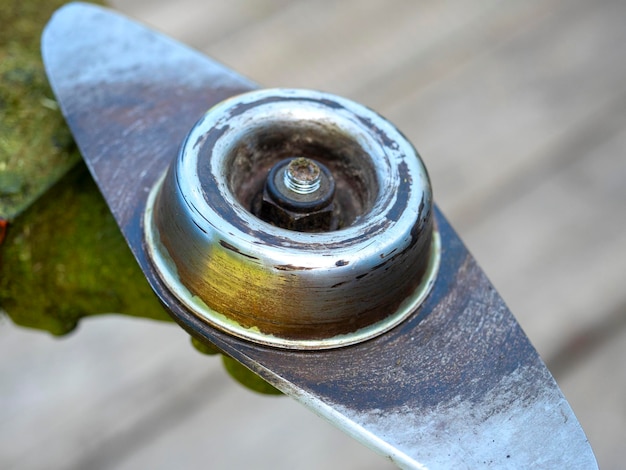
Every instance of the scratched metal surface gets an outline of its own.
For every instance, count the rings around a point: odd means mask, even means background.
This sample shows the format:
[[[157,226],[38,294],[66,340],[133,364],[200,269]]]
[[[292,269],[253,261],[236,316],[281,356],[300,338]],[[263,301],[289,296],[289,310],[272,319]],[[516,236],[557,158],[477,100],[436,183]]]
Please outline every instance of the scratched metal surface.
[[[141,234],[141,215],[149,189],[170,161],[188,128],[207,107],[227,96],[255,85],[189,50],[115,17],[102,28],[103,12],[85,7],[70,7],[55,22],[44,38],[44,55],[53,86],[81,148],[134,253],[163,300],[184,327],[209,340],[357,438],[391,457],[400,465],[417,467],[538,466],[593,469],[595,462],[575,417],[523,332],[441,214],[436,215],[443,238],[442,269],[431,297],[406,323],[383,337],[360,345],[323,353],[292,353],[251,345],[216,332],[185,312],[160,285],[145,256]],[[143,44],[141,59],[130,49],[139,41]],[[69,34],[63,24],[76,16],[80,16],[79,26],[72,21]],[[52,47],[60,41],[73,46],[63,50]],[[119,61],[116,54],[126,54],[126,59]]]

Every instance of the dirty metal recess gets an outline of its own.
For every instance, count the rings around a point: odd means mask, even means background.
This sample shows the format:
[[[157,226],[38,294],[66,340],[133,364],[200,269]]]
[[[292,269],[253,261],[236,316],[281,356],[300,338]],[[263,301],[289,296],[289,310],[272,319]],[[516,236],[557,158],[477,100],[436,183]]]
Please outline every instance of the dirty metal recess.
[[[433,222],[431,187],[426,170],[415,149],[392,124],[367,108],[343,98],[310,90],[270,89],[241,94],[216,105],[201,118],[187,136],[179,154],[150,194],[144,225],[149,254],[161,278],[176,297],[201,319],[228,333],[263,344],[298,349],[322,349],[351,344],[376,336],[398,324],[418,307],[433,286],[439,259],[439,240]],[[334,182],[333,216],[339,221],[331,230],[313,233],[284,229],[254,216],[269,173],[292,155],[301,156],[294,162],[311,164],[312,182],[322,169],[328,169]]]

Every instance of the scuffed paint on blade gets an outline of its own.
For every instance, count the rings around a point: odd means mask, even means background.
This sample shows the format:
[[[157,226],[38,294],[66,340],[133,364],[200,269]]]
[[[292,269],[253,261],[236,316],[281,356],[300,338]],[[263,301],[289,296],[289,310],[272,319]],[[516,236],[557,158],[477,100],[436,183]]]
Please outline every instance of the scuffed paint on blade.
[[[42,36],[42,55],[51,85],[80,150],[120,226],[133,215],[130,211],[137,198],[144,199],[155,180],[175,157],[184,138],[191,127],[211,106],[231,96],[256,88],[254,83],[217,62],[174,40],[136,23],[108,9],[84,3],[69,3],[54,13]],[[142,190],[140,195],[119,191],[114,195],[104,189],[109,180]],[[120,159],[113,163],[110,154],[115,154]]]
[[[417,327],[404,326],[404,332],[392,332],[386,343],[361,348],[358,374],[348,365],[355,361],[347,354],[333,357],[335,372],[326,363],[327,379],[333,386],[333,393],[321,385],[291,392],[296,398],[346,432],[391,459],[403,468],[548,468],[595,469],[597,465],[586,437],[570,407],[547,369],[492,286],[444,221],[440,220],[440,228],[448,244],[443,256],[444,269],[436,291],[437,303]],[[301,372],[310,361],[299,362]],[[450,267],[456,276],[450,276]]]
[[[395,461],[400,465],[409,468],[430,468],[435,469],[458,468],[551,468],[586,469],[595,467],[595,460],[580,458],[581,444],[586,447],[587,441],[572,439],[575,423],[567,424],[572,418],[572,412],[565,399],[544,389],[534,401],[525,402],[517,396],[520,387],[536,379],[537,369],[525,368],[506,378],[486,396],[483,403],[474,403],[457,398],[423,414],[407,406],[403,406],[390,410],[372,410],[362,413],[354,413],[349,409],[334,405],[339,414],[352,417],[355,423],[359,423],[374,436],[385,436],[387,440],[394,442]],[[542,442],[546,445],[545,452],[540,453],[527,451]],[[560,442],[559,453],[550,452],[551,442]]]

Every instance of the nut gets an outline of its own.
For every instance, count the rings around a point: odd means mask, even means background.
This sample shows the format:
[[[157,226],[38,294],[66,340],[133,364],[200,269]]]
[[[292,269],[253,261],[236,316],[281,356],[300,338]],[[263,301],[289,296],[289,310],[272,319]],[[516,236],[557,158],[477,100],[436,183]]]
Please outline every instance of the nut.
[[[312,159],[300,157],[281,160],[269,171],[262,193],[262,201],[256,205],[257,209],[253,211],[259,218],[276,226],[290,230],[301,232],[326,232],[338,229],[337,205],[334,203],[335,187],[334,179],[329,170],[322,164]]]
[[[335,205],[333,202],[321,209],[310,212],[298,212],[282,207],[274,200],[265,188],[263,192],[262,200],[260,210],[258,217],[276,226],[287,229],[300,232],[326,232],[338,229],[338,217],[334,215]]]

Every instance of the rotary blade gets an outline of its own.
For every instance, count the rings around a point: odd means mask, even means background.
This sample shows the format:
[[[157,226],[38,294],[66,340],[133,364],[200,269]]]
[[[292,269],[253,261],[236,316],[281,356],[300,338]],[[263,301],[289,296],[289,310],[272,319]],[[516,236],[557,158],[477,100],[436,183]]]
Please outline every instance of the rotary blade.
[[[167,283],[158,266],[151,259],[150,242],[146,237],[146,214],[156,187],[177,155],[190,130],[206,111],[227,98],[257,89],[257,85],[200,53],[109,10],[77,2],[61,8],[49,22],[42,39],[43,57],[49,79],[79,148],[147,279],[174,319],[191,334],[214,345],[355,438],[405,468],[479,468],[484,467],[597,468],[595,459],[582,429],[559,388],[509,310],[442,214],[435,207],[433,216],[440,242],[438,271],[427,296],[400,321],[379,334],[333,348],[287,348],[256,341],[219,327],[217,320],[207,321]],[[284,263],[282,271],[293,269]]]

